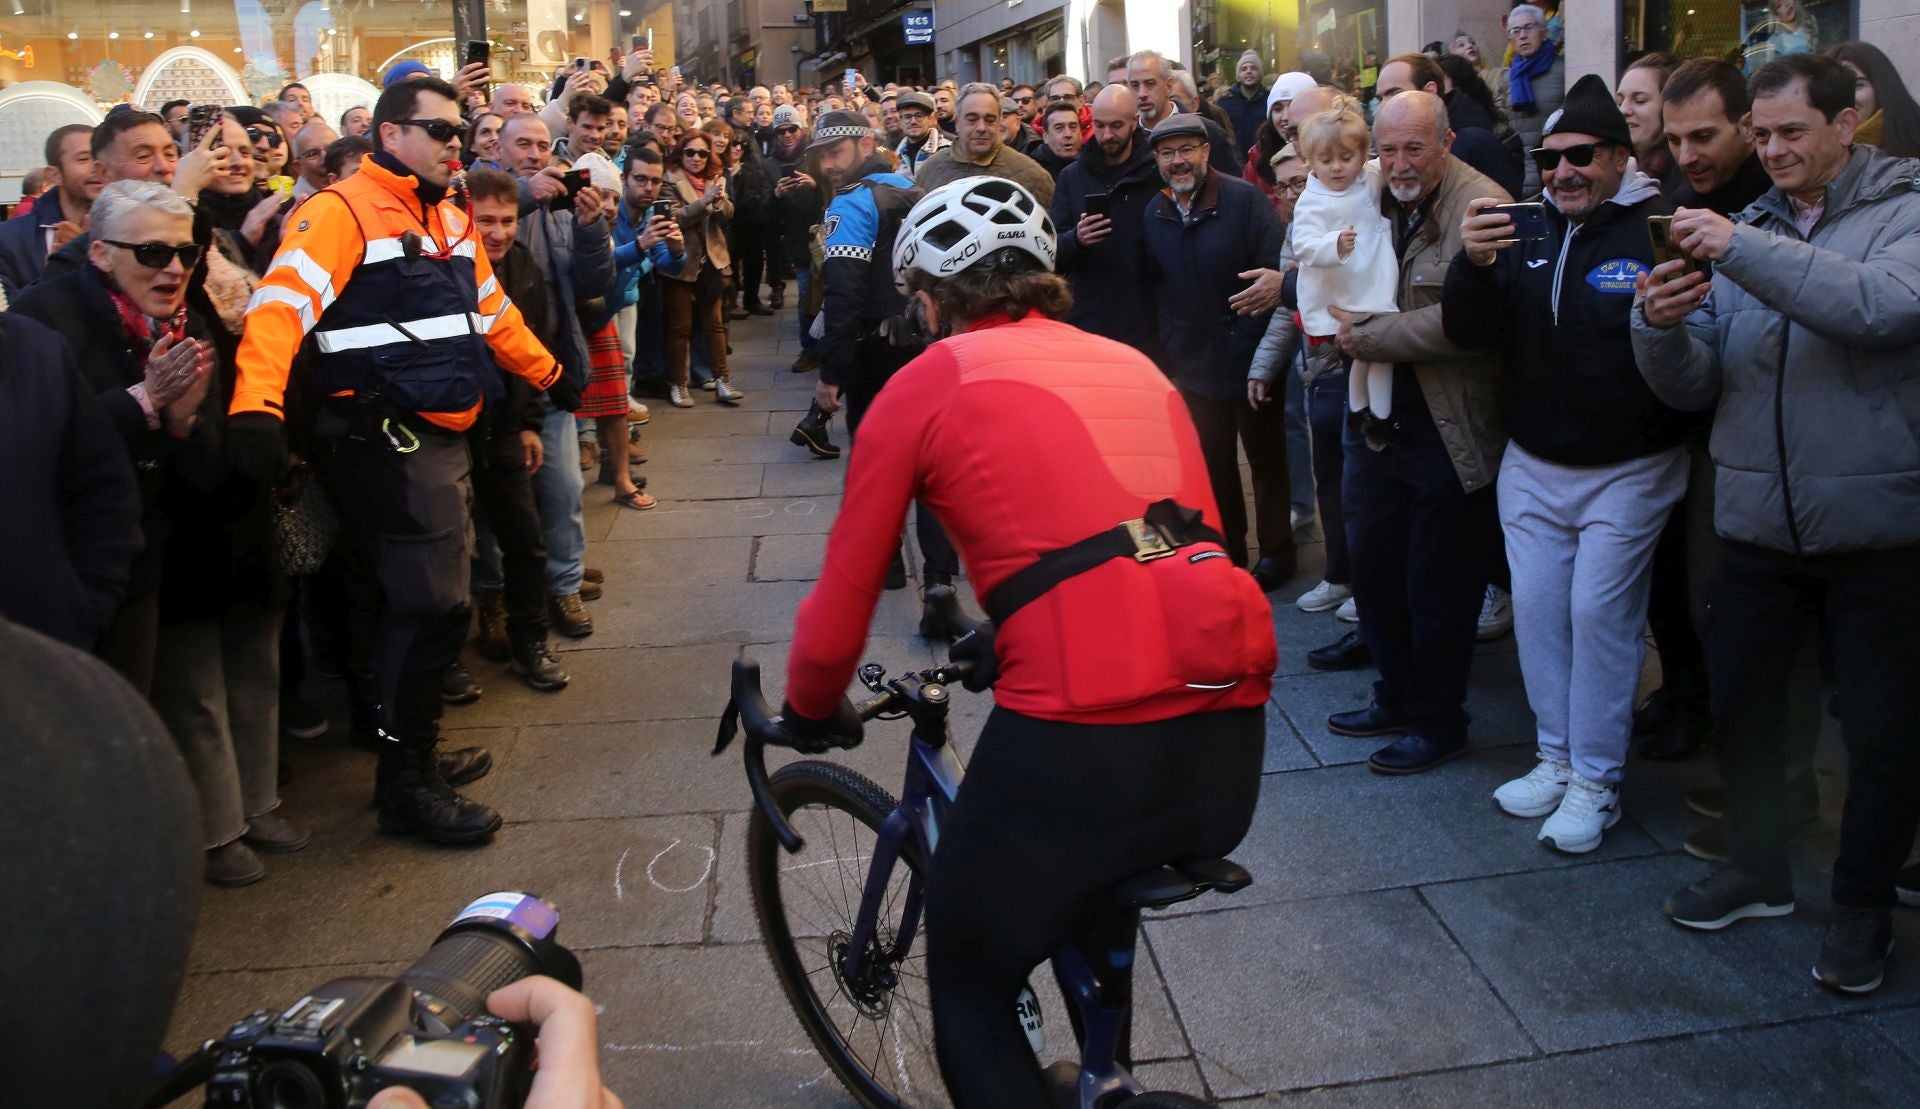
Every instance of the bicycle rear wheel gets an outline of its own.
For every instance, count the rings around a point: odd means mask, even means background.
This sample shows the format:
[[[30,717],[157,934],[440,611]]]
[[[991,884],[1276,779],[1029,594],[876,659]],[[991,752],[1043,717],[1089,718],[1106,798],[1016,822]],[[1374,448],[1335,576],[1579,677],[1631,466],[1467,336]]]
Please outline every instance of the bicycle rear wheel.
[[[938,1069],[925,970],[925,924],[922,916],[908,949],[891,955],[910,896],[924,890],[924,864],[912,842],[906,844],[889,878],[864,972],[850,982],[841,965],[855,926],[878,831],[897,803],[885,790],[863,776],[837,764],[805,760],[784,766],[769,779],[781,812],[807,843],[798,855],[782,851],[768,821],[756,810],[748,825],[749,883],[763,938],[784,991],[826,1066],[864,1106],[950,1106]]]

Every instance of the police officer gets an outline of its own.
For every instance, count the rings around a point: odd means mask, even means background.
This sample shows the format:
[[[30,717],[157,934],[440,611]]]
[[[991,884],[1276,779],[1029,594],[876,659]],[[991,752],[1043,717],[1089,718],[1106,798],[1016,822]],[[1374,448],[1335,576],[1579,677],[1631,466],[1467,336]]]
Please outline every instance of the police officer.
[[[463,127],[455,88],[431,78],[396,83],[384,91],[373,112],[375,147],[357,173],[303,203],[248,308],[229,430],[235,466],[271,484],[286,461],[286,407],[312,401],[313,453],[349,532],[384,593],[374,654],[374,719],[381,748],[375,797],[382,827],[444,844],[485,840],[502,824],[496,811],[456,794],[436,753],[442,675],[458,655],[469,621],[468,515],[469,457],[464,435],[486,403],[498,402],[499,367],[555,393],[570,391],[554,358],[532,334],[494,276],[466,213],[447,196]],[[310,353],[296,397],[288,397],[289,366],[303,348]],[[455,769],[468,781],[491,763],[482,751]]]
[[[922,349],[922,341],[907,339],[902,319],[907,301],[894,282],[890,261],[900,222],[923,193],[877,150],[877,137],[863,115],[852,110],[824,113],[814,129],[809,149],[835,193],[824,218],[825,260],[822,267],[824,332],[816,400],[827,415],[846,407],[849,433],[857,436],[860,419],[886,381]],[[925,557],[926,585],[949,584],[958,571],[957,554],[936,519],[922,507],[916,513],[916,534]],[[897,552],[885,584],[890,590],[905,587],[905,566]]]

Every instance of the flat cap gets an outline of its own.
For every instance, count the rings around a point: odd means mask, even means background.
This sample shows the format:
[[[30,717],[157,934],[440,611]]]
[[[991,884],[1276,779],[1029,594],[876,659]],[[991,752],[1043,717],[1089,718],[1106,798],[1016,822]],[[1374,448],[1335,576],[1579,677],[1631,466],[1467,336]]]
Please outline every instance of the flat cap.
[[[1177,137],[1194,137],[1205,140],[1209,137],[1203,119],[1199,115],[1190,113],[1177,113],[1170,116],[1152,129],[1149,136],[1151,145],[1156,147],[1165,140]]]
[[[911,107],[919,109],[931,115],[935,112],[935,102],[929,94],[915,90],[906,90],[899,93],[896,103],[899,110],[904,110]]]

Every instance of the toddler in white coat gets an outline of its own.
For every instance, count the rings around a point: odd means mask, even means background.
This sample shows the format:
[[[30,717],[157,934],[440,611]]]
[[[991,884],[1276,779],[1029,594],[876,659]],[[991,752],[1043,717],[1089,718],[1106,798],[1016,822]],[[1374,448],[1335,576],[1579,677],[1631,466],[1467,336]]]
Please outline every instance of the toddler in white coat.
[[[1299,126],[1297,143],[1308,166],[1309,181],[1296,204],[1290,234],[1291,248],[1300,265],[1297,294],[1302,325],[1310,340],[1321,341],[1336,335],[1340,326],[1327,309],[1372,314],[1397,311],[1398,264],[1390,221],[1380,212],[1380,177],[1377,165],[1368,161],[1371,132],[1354,102],[1344,99],[1328,110],[1310,117]],[[1352,412],[1386,420],[1392,412],[1392,364],[1355,361],[1349,373],[1349,404]]]

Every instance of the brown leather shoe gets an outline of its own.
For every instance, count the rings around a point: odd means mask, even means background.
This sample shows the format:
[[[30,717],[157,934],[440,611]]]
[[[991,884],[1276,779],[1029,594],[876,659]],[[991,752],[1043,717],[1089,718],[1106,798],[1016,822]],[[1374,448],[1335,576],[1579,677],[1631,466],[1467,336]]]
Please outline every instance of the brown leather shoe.
[[[549,611],[555,630],[570,638],[585,638],[593,633],[593,623],[579,592],[550,598]]]

